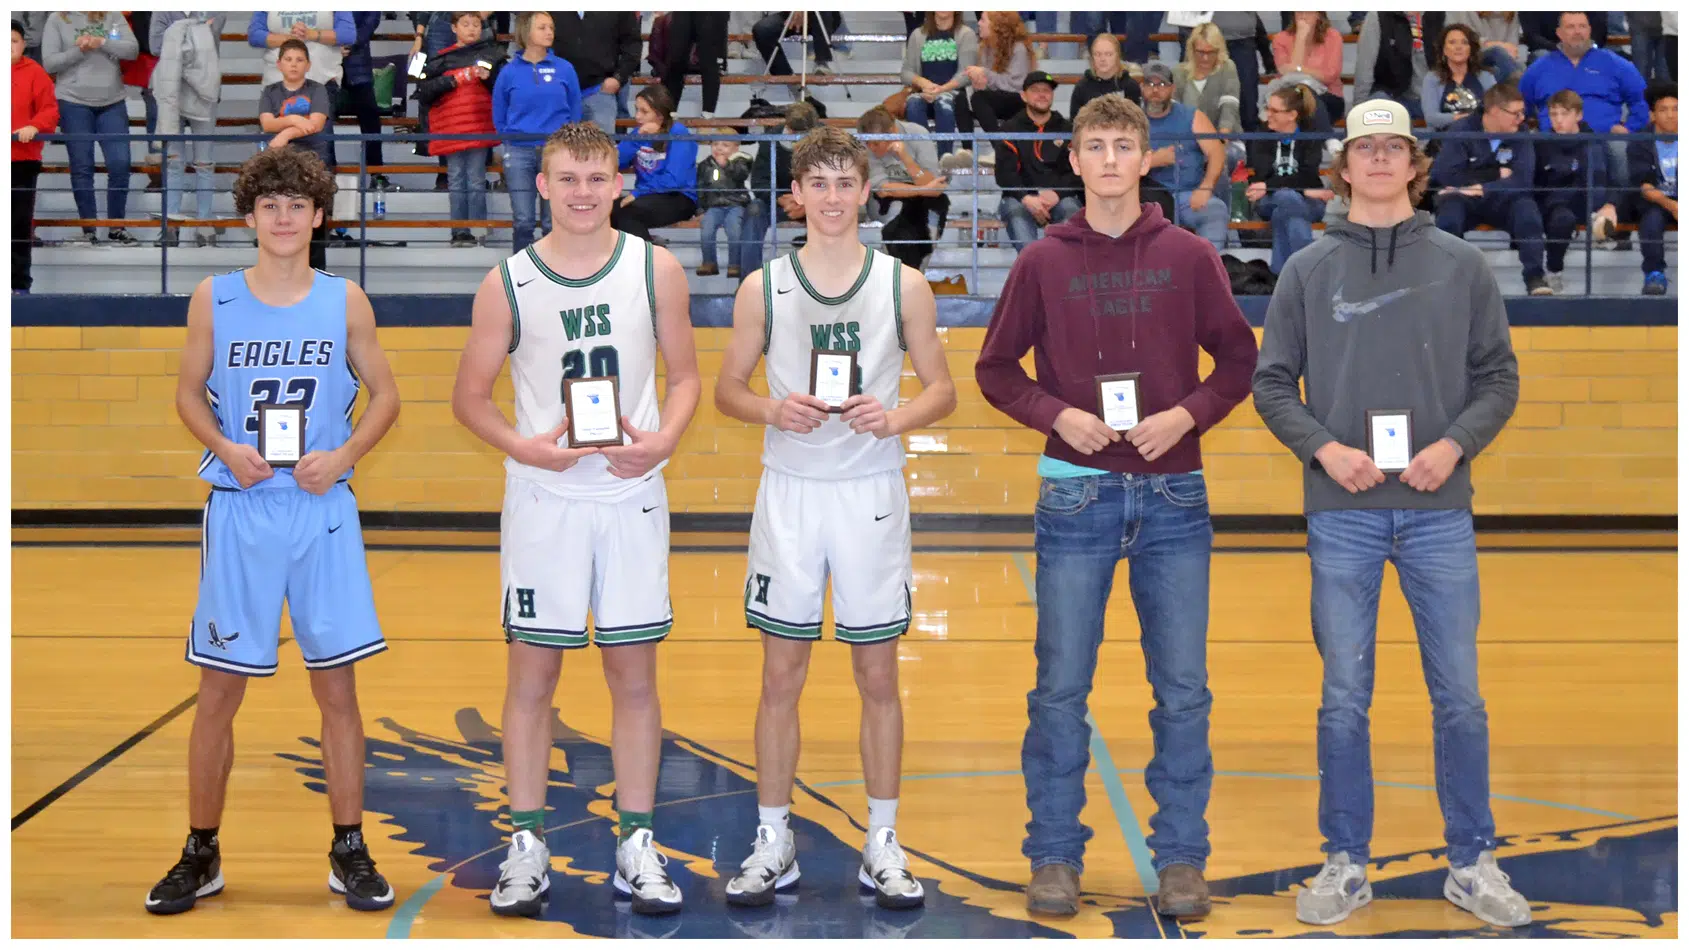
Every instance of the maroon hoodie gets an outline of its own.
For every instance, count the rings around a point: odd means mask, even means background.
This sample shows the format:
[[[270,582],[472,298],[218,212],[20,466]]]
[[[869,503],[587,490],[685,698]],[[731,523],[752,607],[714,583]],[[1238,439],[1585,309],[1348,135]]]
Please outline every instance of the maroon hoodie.
[[[1255,337],[1232,296],[1226,271],[1210,242],[1170,224],[1157,204],[1149,203],[1126,233],[1115,239],[1092,229],[1083,212],[1047,230],[1046,237],[1029,245],[1015,261],[999,299],[976,366],[977,382],[988,403],[1022,424],[1048,435],[1047,456],[1075,464],[1119,473],[1158,474],[1192,472],[1203,467],[1198,438],[1249,396],[1258,349]],[[1148,462],[1124,439],[1091,456],[1080,454],[1052,431],[1060,411],[1072,407],[1097,414],[1096,376],[1138,371],[1142,417],[1183,405],[1197,425],[1156,462]],[[1198,376],[1198,347],[1214,357],[1215,369],[1205,380]],[[1036,380],[1029,378],[1019,361],[1029,349],[1035,349]]]

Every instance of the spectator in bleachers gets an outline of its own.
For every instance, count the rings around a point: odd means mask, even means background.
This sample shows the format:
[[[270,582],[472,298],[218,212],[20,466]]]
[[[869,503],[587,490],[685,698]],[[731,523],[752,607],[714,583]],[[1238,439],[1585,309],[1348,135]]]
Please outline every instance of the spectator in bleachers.
[[[1081,211],[1082,186],[1070,163],[1069,141],[1001,140],[996,143],[997,152],[995,178],[1003,193],[998,214],[1017,252],[1038,238],[1040,229],[1066,220]],[[1028,74],[1023,92],[1025,108],[1001,126],[1004,133],[1071,133],[1071,122],[1052,107],[1057,80],[1050,73],[1039,71]]]
[[[1607,240],[1617,222],[1617,212],[1609,197],[1610,182],[1606,160],[1606,149],[1597,141],[1558,141],[1551,135],[1535,142],[1537,196],[1546,235],[1546,265],[1548,286],[1556,295],[1564,291],[1562,270],[1572,234],[1580,224],[1588,222],[1595,240]],[[1549,113],[1555,135],[1571,135],[1593,131],[1583,120],[1581,97],[1571,90],[1562,90],[1550,98]]]
[[[635,12],[600,11],[555,12],[551,13],[556,30],[552,50],[575,69],[581,89],[583,117],[615,138],[617,118],[628,111],[632,77],[638,72],[640,55],[643,44],[639,14]]]
[[[1285,75],[1298,73],[1310,76],[1319,82],[1321,89],[1314,89],[1330,128],[1330,121],[1345,115],[1342,78],[1344,39],[1340,31],[1333,27],[1327,13],[1314,11],[1304,12],[1294,12],[1292,24],[1272,37],[1273,53],[1277,64]]]
[[[1667,80],[1671,78],[1673,63],[1667,56],[1664,41],[1664,14],[1659,11],[1626,12],[1630,42],[1631,60],[1646,81]]]
[[[429,58],[414,95],[429,108],[430,133],[444,135],[495,133],[492,90],[505,63],[507,50],[494,34],[486,32],[479,12],[457,12],[452,25],[458,42]],[[452,219],[459,221],[487,219],[486,173],[490,149],[501,144],[494,138],[471,140],[436,140],[429,143],[430,154],[445,157]],[[475,247],[476,240],[470,227],[459,227],[452,230],[452,247]]]
[[[148,138],[145,143],[146,153],[142,161],[143,166],[157,168],[162,162],[162,148],[157,140],[149,137],[156,133],[158,122],[158,106],[151,87],[151,74],[157,59],[150,41],[150,22],[152,14],[145,11],[135,11],[122,14],[137,40],[138,52],[135,58],[122,62],[122,74],[126,85],[138,89],[143,104],[145,128]],[[163,185],[159,171],[148,171],[147,191],[157,191]]]
[[[1104,33],[1123,34],[1126,38],[1121,47],[1122,58],[1128,62],[1142,64],[1159,55],[1159,44],[1151,38],[1161,27],[1166,11],[1132,12],[1110,11],[1076,11],[1071,14],[1071,32],[1086,34],[1088,47],[1097,36]],[[1072,107],[1071,111],[1077,116],[1078,107]]]
[[[514,228],[513,249],[518,253],[533,242],[536,222],[542,236],[551,229],[550,202],[540,199],[537,186],[545,137],[566,124],[582,121],[581,93],[574,67],[553,53],[555,23],[548,12],[524,12],[517,17],[514,34],[524,53],[502,68],[493,88],[493,124],[500,136],[536,135],[542,138],[518,142],[506,140],[502,145],[504,179],[511,204]]]
[[[380,139],[381,117],[375,95],[375,72],[371,45],[384,17],[383,12],[353,12],[355,40],[347,49],[343,62],[343,73],[346,99],[358,123],[360,134],[375,137],[363,141],[364,164],[371,169],[383,163]],[[388,183],[385,175],[372,173],[369,184]]]
[[[752,202],[752,195],[746,187],[751,175],[751,158],[738,153],[739,143],[731,138],[711,142],[709,156],[699,163],[696,170],[696,188],[698,207],[702,214],[700,225],[702,262],[696,273],[700,277],[718,274],[717,253],[717,233],[725,229],[729,248],[726,277],[737,279],[760,267],[760,236],[748,235],[745,230],[747,211]],[[715,130],[726,135],[728,130]]]
[[[635,120],[639,127],[618,144],[619,166],[636,170],[637,178],[631,194],[623,196],[612,213],[612,227],[649,241],[651,231],[693,218],[697,208],[696,173],[698,147],[697,142],[678,138],[665,142],[648,141],[643,137],[660,135],[683,137],[691,134],[687,127],[674,119],[674,103],[663,86],[646,86],[635,98]]]
[[[1469,229],[1483,224],[1507,232],[1517,246],[1525,284],[1531,296],[1551,295],[1553,291],[1544,276],[1544,231],[1541,213],[1533,195],[1536,160],[1531,139],[1517,135],[1527,116],[1524,101],[1517,88],[1510,84],[1492,87],[1483,98],[1483,112],[1458,121],[1449,127],[1450,132],[1488,132],[1490,139],[1461,138],[1445,140],[1431,168],[1430,183],[1435,192],[1436,224],[1441,229],[1462,238]]]
[[[812,44],[816,75],[832,74],[832,45],[829,37],[839,30],[842,20],[841,14],[835,11],[809,11],[806,16],[800,11],[779,11],[766,15],[753,26],[752,35],[763,62],[768,64],[767,74],[775,76],[792,75],[794,71],[780,44],[781,38],[807,29],[807,35]]]
[[[939,175],[939,159],[933,142],[919,126],[894,119],[883,106],[875,106],[857,119],[856,128],[859,134],[902,134],[902,140],[876,140],[864,142],[870,153],[867,202],[869,216],[884,221],[882,237],[887,253],[920,271],[924,259],[932,252],[934,238],[928,217],[935,214],[942,223],[950,210],[945,178]],[[899,206],[896,214],[888,217],[893,206]],[[1018,14],[1009,14],[1019,24]]]
[[[44,11],[24,12],[19,11],[15,19],[23,25],[25,32],[25,56],[41,64],[42,58],[42,38],[47,20],[53,14]]]
[[[750,183],[753,199],[747,210],[744,231],[746,239],[757,241],[756,255],[760,258],[762,242],[770,227],[770,195],[778,211],[774,212],[776,220],[802,222],[806,217],[802,201],[792,189],[791,169],[792,145],[786,142],[767,141],[760,144],[758,154],[752,165]],[[799,101],[786,106],[783,126],[763,126],[767,134],[787,133],[800,136],[821,124],[819,114],[810,103]],[[793,240],[794,247],[804,242],[804,235],[799,235]]]
[[[281,79],[278,64],[280,47],[289,39],[298,39],[305,43],[310,65],[306,78],[323,85],[328,91],[330,135],[343,76],[343,49],[356,42],[357,32],[352,12],[255,12],[247,27],[248,44],[254,48],[267,49],[261,82],[267,86]],[[321,154],[332,175],[336,166],[333,139],[325,139]]]
[[[120,63],[137,55],[139,46],[125,19],[118,13],[59,12],[51,15],[44,29],[42,66],[54,79],[62,133],[96,135],[107,169],[107,213],[112,220],[125,218],[131,165],[128,115]],[[67,141],[71,183],[78,217],[92,220],[99,216],[94,190],[94,140]],[[139,244],[123,227],[109,228],[107,240],[122,247]],[[97,244],[95,228],[84,226],[82,239],[68,243]]]
[[[1559,46],[1526,69],[1520,87],[1530,113],[1536,116],[1539,129],[1550,125],[1546,102],[1554,93],[1566,88],[1578,93],[1582,101],[1586,120],[1594,130],[1619,134],[1640,130],[1649,122],[1644,80],[1633,64],[1618,54],[1594,45],[1589,17],[1581,12],[1566,12],[1559,14]],[[1608,142],[1609,172],[1615,181],[1631,180],[1626,167],[1626,144],[1621,138]]]
[[[1202,24],[1193,29],[1186,43],[1186,59],[1173,68],[1176,101],[1193,108],[1204,114],[1218,132],[1233,133],[1242,130],[1239,68],[1237,63],[1231,59],[1228,46],[1219,28],[1212,22]]]
[[[1454,11],[1446,14],[1445,25],[1461,24],[1470,27],[1479,38],[1478,49],[1473,55],[1474,60],[1495,74],[1497,83],[1517,82],[1524,69],[1520,48],[1523,35],[1518,16],[1515,12],[1488,12]]]
[[[1668,222],[1675,225],[1678,220],[1678,141],[1674,139],[1658,141],[1634,141],[1629,144],[1629,164],[1638,192],[1635,201],[1645,283],[1642,292],[1646,295],[1664,295],[1668,291],[1664,250],[1664,233]],[[1675,83],[1660,83],[1650,88],[1647,97],[1652,122],[1642,131],[1675,136],[1678,131],[1678,100]]]
[[[1114,33],[1098,33],[1089,43],[1089,67],[1076,85],[1070,101],[1070,111],[1075,115],[1088,102],[1102,95],[1118,93],[1141,107],[1144,99],[1139,85],[1126,68],[1121,43]]]
[[[1451,23],[1442,30],[1437,47],[1441,54],[1434,67],[1427,71],[1422,82],[1420,97],[1426,123],[1431,129],[1442,130],[1480,110],[1484,93],[1497,84],[1497,79],[1490,70],[1477,67],[1475,56],[1480,42],[1475,29],[1461,23]]]
[[[188,200],[184,168],[186,153],[192,151],[195,174],[195,217],[204,220],[214,217],[214,142],[208,137],[216,134],[216,120],[221,91],[220,37],[227,19],[222,13],[158,12],[150,17],[151,47],[159,56],[151,77],[153,95],[158,104],[160,128],[165,135],[188,133],[201,137],[191,142],[171,141],[165,146],[166,185],[164,198],[166,219],[185,217]],[[216,228],[199,228],[196,243],[203,246],[216,244]],[[166,224],[160,235],[160,245],[177,241],[176,229]]]
[[[1290,256],[1313,242],[1312,224],[1322,219],[1327,204],[1334,196],[1321,179],[1320,167],[1325,145],[1320,139],[1251,140],[1247,143],[1250,183],[1245,193],[1257,216],[1271,224],[1273,238],[1270,266],[1272,273],[1279,274]],[[1306,86],[1292,86],[1269,95],[1266,114],[1266,129],[1281,134],[1314,131],[1314,119],[1320,107],[1312,90]]]
[[[38,134],[56,131],[59,120],[59,109],[52,80],[40,64],[25,55],[26,32],[23,22],[14,18],[11,33],[12,122],[11,269],[12,294],[28,294],[32,285],[31,270],[36,189],[42,165],[43,145],[37,139]]]
[[[915,88],[906,99],[905,120],[926,129],[930,121],[938,133],[958,132],[959,116],[967,118],[968,102],[964,88],[968,83],[967,70],[978,62],[979,40],[973,30],[960,22],[960,13],[953,11],[926,12],[924,22],[911,33],[906,45],[900,74],[902,82]],[[937,143],[938,154],[942,157],[957,149],[958,141],[945,140]]]
[[[262,88],[258,108],[261,131],[274,136],[268,143],[269,148],[292,147],[312,152],[321,159],[332,175],[331,152],[324,132],[333,113],[332,101],[324,84],[308,78],[310,60],[306,42],[290,36],[278,48],[277,66],[281,79]],[[326,244],[330,223],[326,208],[323,221],[313,232],[309,254],[310,267],[326,271]]]
[[[987,133],[997,133],[1003,122],[1022,109],[1021,93],[1026,75],[1037,67],[1037,58],[1023,21],[1016,12],[988,11],[979,19],[979,62],[964,70],[973,89],[970,95],[970,107],[979,128]]]
[[[1255,132],[1259,127],[1259,82],[1261,75],[1276,72],[1271,39],[1257,13],[1216,11],[1212,15],[1211,25],[1218,34],[1218,43],[1226,52],[1224,59],[1230,62],[1239,82],[1237,107],[1242,130]],[[1203,64],[1191,59],[1192,45],[1187,37],[1184,64],[1193,64],[1200,69]],[[1240,146],[1237,151],[1241,158],[1242,150]],[[1216,117],[1210,112],[1210,120]],[[1199,26],[1193,33],[1201,31]]]
[[[1152,145],[1150,178],[1173,194],[1176,224],[1190,229],[1211,242],[1219,251],[1225,248],[1229,226],[1227,199],[1214,193],[1225,169],[1225,149],[1219,139],[1184,139],[1168,142],[1169,138],[1217,131],[1204,113],[1188,105],[1173,101],[1175,84],[1172,66],[1156,61],[1145,66],[1141,82]]]
[[[713,118],[719,102],[722,63],[726,57],[729,13],[724,11],[675,11],[670,13],[667,61],[664,68],[663,81],[677,107],[683,98],[686,77],[694,49],[701,78],[702,107],[700,112],[704,118]]]
[[[1353,99],[1358,102],[1374,98],[1389,98],[1403,105],[1414,119],[1424,119],[1419,93],[1430,64],[1426,37],[1440,34],[1443,14],[1419,12],[1378,12],[1368,12],[1359,31],[1356,45]]]

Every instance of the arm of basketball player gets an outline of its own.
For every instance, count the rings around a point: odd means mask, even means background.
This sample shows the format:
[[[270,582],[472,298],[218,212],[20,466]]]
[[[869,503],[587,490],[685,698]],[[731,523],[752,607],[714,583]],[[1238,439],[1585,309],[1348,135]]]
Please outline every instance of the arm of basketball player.
[[[452,402],[454,418],[479,438],[518,462],[555,471],[566,470],[582,457],[598,452],[597,448],[569,449],[558,445],[567,431],[567,416],[552,430],[523,439],[495,403],[491,393],[510,348],[513,332],[513,320],[498,267],[493,269],[484,279],[473,302],[472,323],[455,381]]]
[[[851,397],[842,404],[843,418],[855,432],[870,432],[878,438],[886,438],[929,426],[953,412],[957,405],[956,392],[936,326],[936,302],[929,283],[921,272],[905,265],[901,269],[902,330],[911,364],[922,384],[922,392],[905,404],[887,409],[872,395],[860,394]]]
[[[629,444],[602,448],[612,474],[622,478],[640,478],[672,455],[694,414],[701,396],[701,387],[689,309],[690,293],[685,271],[671,252],[664,248],[653,248],[653,278],[655,283],[657,344],[663,360],[665,391],[661,406],[659,432],[638,431],[625,415],[621,423],[630,440]]]
[[[186,340],[181,358],[175,402],[178,414],[191,433],[228,467],[243,489],[273,476],[273,470],[262,458],[255,447],[234,441],[225,436],[206,396],[206,387],[214,362],[214,340],[211,297],[212,278],[207,277],[199,284],[191,298],[188,309]],[[238,394],[226,394],[231,399]]]
[[[346,299],[347,327],[346,343],[347,356],[362,385],[369,392],[369,401],[347,441],[334,450],[309,452],[295,465],[294,475],[296,482],[307,491],[320,495],[325,493],[378,443],[397,419],[401,405],[396,383],[387,359],[379,343],[373,309],[365,291],[348,281]]]
[[[766,270],[760,270],[743,282],[735,300],[733,331],[723,355],[722,368],[714,391],[716,408],[723,413],[745,423],[771,425],[782,430],[803,433],[811,432],[826,421],[826,404],[806,392],[794,391],[779,401],[758,394],[751,389],[748,381],[761,356],[764,342],[764,316],[763,282],[766,278]]]

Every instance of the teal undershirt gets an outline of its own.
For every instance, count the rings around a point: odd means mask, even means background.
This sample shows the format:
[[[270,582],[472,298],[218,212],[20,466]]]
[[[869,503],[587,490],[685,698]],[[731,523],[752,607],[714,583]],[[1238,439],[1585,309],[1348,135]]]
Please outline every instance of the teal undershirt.
[[[1106,471],[1078,465],[1041,454],[1038,462],[1037,473],[1040,477],[1058,479],[1074,478],[1108,474]]]

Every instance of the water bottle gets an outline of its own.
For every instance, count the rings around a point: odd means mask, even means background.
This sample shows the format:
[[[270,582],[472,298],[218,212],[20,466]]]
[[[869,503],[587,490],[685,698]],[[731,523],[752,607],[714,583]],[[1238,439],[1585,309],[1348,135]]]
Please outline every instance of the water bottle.
[[[381,178],[376,182],[374,216],[378,221],[386,218],[386,204],[387,184],[385,178]]]

